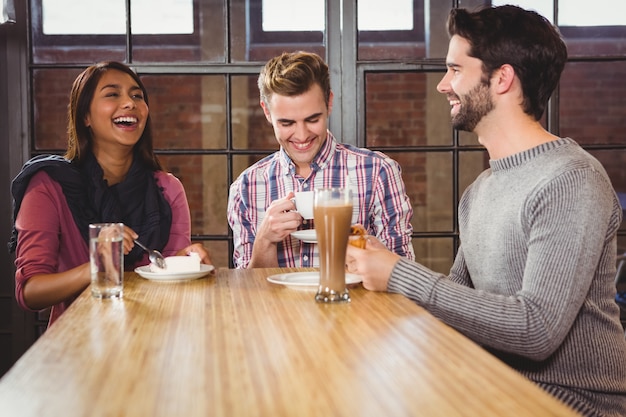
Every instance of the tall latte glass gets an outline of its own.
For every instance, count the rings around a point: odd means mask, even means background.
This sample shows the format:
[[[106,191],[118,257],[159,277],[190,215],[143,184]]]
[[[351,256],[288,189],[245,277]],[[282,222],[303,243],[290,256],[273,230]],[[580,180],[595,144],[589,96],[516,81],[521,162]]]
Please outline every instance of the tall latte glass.
[[[353,204],[350,190],[339,188],[324,188],[315,190],[314,203],[314,219],[320,258],[320,281],[318,291],[315,298],[318,302],[326,303],[349,302],[350,299],[345,279],[345,261],[347,244],[350,231]]]

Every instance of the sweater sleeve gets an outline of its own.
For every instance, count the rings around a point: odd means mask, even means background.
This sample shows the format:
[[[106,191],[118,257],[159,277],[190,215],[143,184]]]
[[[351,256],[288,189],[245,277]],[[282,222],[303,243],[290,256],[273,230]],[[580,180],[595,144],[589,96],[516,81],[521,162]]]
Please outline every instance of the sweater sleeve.
[[[536,360],[543,360],[559,348],[580,312],[583,304],[596,302],[589,298],[591,282],[596,277],[603,291],[609,291],[614,245],[610,244],[620,220],[616,210],[614,193],[604,177],[594,170],[573,170],[554,178],[527,198],[522,213],[523,234],[526,247],[513,252],[484,253],[480,262],[501,267],[504,258],[509,262],[508,267],[498,269],[513,274],[519,269],[520,285],[511,295],[470,286],[483,277],[473,277],[465,270],[462,249],[449,276],[436,273],[419,264],[403,259],[395,267],[388,286],[389,291],[402,293],[426,308],[434,315],[482,345]],[[513,247],[506,241],[509,237],[502,234],[501,247]],[[508,280],[505,276],[496,277],[492,280]]]
[[[256,225],[259,218],[257,211],[250,206],[250,199],[249,188],[244,176],[240,176],[237,180],[232,183],[229,190],[227,217],[228,222],[233,234],[233,260],[235,268],[247,268],[251,259],[253,246],[256,234]]]
[[[23,309],[30,310],[24,301],[23,290],[25,282],[35,275],[63,272],[89,261],[88,247],[74,222],[73,217],[65,199],[60,185],[49,177],[47,173],[41,171],[33,175],[25,192],[21,207],[16,217],[16,228],[18,232],[18,238],[15,263],[16,267],[15,280],[16,284],[15,293],[18,305]]]
[[[163,172],[157,172],[157,179],[160,186],[163,188],[164,196],[170,205],[172,212],[172,222],[170,230],[170,237],[163,251],[163,256],[171,256],[175,255],[177,251],[191,244],[191,218],[189,206],[184,187],[180,180],[171,174]]]

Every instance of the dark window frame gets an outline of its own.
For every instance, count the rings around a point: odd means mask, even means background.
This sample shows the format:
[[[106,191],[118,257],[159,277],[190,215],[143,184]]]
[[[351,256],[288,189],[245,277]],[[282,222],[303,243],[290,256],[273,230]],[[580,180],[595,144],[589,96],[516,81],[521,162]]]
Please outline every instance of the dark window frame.
[[[41,47],[52,46],[56,47],[60,46],[75,47],[77,44],[75,39],[80,38],[80,47],[93,47],[122,45],[126,43],[126,40],[129,34],[81,34],[51,35],[43,33],[43,21],[42,0],[30,0],[31,30],[31,35],[36,45]],[[154,46],[154,39],[158,38],[159,46],[191,45],[200,43],[200,38],[199,23],[200,25],[198,0],[192,0],[193,16],[193,32],[189,34],[131,34],[132,44],[140,46]]]
[[[262,29],[262,0],[249,0],[249,7],[248,24],[250,32],[250,44],[254,45],[277,44],[322,44],[324,40],[324,31],[277,31],[267,32]],[[424,0],[413,0],[413,30],[365,31],[358,31],[358,40],[362,43],[382,43],[391,42],[395,43],[412,42],[422,42],[425,38],[424,9]]]
[[[559,26],[559,30],[565,39],[579,39],[584,38],[588,39],[603,38],[624,38],[626,35],[626,25],[622,26]]]

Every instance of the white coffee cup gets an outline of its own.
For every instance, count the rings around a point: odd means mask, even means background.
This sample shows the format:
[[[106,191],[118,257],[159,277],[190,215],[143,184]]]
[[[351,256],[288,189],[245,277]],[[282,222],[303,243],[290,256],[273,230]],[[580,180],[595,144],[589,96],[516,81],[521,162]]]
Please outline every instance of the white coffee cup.
[[[295,194],[295,203],[297,212],[305,219],[313,219],[313,213],[314,191],[296,191]]]

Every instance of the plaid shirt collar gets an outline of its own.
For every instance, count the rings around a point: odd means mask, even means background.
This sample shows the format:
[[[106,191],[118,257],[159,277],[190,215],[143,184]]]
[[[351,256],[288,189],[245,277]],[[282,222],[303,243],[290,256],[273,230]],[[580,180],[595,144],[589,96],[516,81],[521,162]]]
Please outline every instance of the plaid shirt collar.
[[[327,130],[327,138],[317,154],[313,159],[310,164],[313,173],[322,170],[329,165],[335,152],[337,144],[335,139],[331,132]],[[281,145],[280,152],[279,162],[285,176],[295,176],[296,168],[292,160]]]

